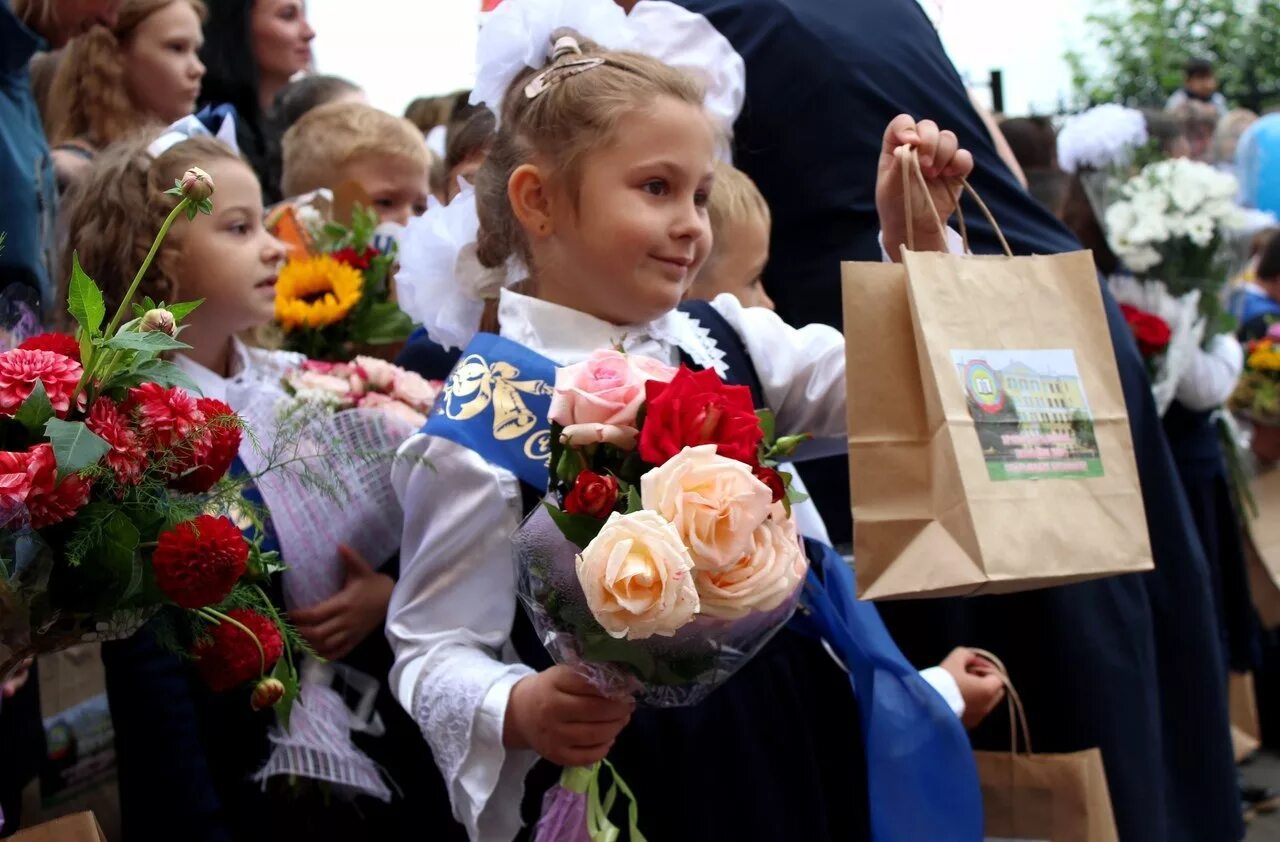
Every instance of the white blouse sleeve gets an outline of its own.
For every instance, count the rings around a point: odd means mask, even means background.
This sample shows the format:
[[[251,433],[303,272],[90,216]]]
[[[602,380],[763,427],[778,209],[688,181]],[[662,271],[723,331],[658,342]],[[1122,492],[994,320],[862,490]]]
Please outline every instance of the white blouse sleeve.
[[[1214,409],[1222,405],[1230,396],[1234,390],[1243,368],[1244,360],[1243,350],[1235,337],[1228,334],[1221,334],[1214,337],[1205,349],[1197,349],[1178,383],[1176,394],[1177,399],[1189,409],[1199,411]]]
[[[735,297],[726,293],[716,297],[711,304],[729,323],[743,340],[760,380],[766,402],[775,411],[779,434],[809,433],[819,439],[844,439],[846,432],[845,342],[843,335],[829,325],[813,324],[800,328],[791,327],[772,311],[757,307],[744,308]]]
[[[516,606],[514,565],[510,537],[520,521],[519,480],[468,449],[444,439],[418,434],[403,445],[393,468],[393,484],[405,513],[400,575],[389,605],[386,631],[394,653],[390,684],[425,735],[446,782],[455,816],[466,828],[472,840],[511,840],[521,826],[520,809],[525,775],[538,758],[532,751],[506,751],[502,744],[503,722],[512,686],[532,670],[517,661],[508,643]]]

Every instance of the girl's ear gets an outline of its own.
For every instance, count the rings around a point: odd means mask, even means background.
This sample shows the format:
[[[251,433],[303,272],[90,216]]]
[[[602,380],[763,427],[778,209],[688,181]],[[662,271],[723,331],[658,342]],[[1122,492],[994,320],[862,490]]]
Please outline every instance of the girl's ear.
[[[544,172],[536,164],[523,164],[513,171],[508,181],[508,198],[516,219],[530,238],[543,237],[552,233],[554,225],[553,221],[551,192]]]

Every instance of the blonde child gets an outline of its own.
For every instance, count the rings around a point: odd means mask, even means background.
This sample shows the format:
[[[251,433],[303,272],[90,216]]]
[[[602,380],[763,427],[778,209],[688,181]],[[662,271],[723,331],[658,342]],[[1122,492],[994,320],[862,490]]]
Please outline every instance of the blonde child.
[[[303,115],[284,135],[281,187],[285,196],[297,196],[322,188],[335,190],[348,183],[357,184],[365,194],[382,222],[394,222],[403,225],[426,210],[430,187],[431,159],[420,132],[409,122],[362,103],[336,102],[317,107]]]
[[[724,292],[734,295],[744,307],[760,306],[773,311],[775,305],[763,288],[762,277],[769,255],[771,215],[767,203],[753,181],[745,174],[731,165],[721,162],[716,165],[714,187],[708,200],[707,211],[712,237],[711,249],[705,263],[695,278],[688,294],[690,298],[709,300]]]
[[[108,307],[115,307],[126,291],[152,237],[176,200],[164,192],[192,164],[207,170],[215,185],[214,212],[173,226],[138,293],[169,302],[203,300],[186,320],[181,339],[191,347],[173,358],[205,396],[223,400],[237,410],[255,393],[255,383],[274,383],[302,358],[293,354],[249,348],[236,337],[243,332],[269,323],[274,317],[275,280],[285,257],[284,246],[264,229],[260,183],[251,168],[235,151],[210,138],[188,138],[154,153],[148,149],[156,138],[151,135],[119,143],[104,153],[70,195],[65,217],[81,266],[102,286]],[[274,825],[292,834],[299,819],[251,779],[267,758],[270,714],[254,713],[240,701],[208,693],[144,631],[137,638],[104,646],[110,702],[115,719],[125,837],[139,839],[254,838]],[[315,650],[332,659],[352,658],[355,667],[377,675],[385,671],[386,643],[375,632],[383,622],[393,580],[353,554],[347,554],[347,584],[336,596],[291,618]],[[420,775],[377,752],[416,739],[411,723],[390,718],[399,714],[384,688],[382,705],[389,735],[366,748],[391,769],[402,787],[427,801],[438,788],[423,790],[418,784],[432,772],[425,764]],[[382,804],[357,802],[385,838],[394,838],[398,823]],[[329,827],[364,827],[340,808],[327,810],[304,800]],[[69,278],[70,251],[61,277]],[[253,447],[248,434],[242,447]]]
[[[449,788],[455,814],[475,840],[510,840],[533,818],[556,764],[585,767],[608,755],[633,787],[640,805],[640,827],[651,840],[804,839],[981,839],[980,804],[968,741],[951,709],[902,659],[870,606],[853,603],[848,569],[827,551],[817,552],[812,583],[820,600],[837,593],[852,625],[842,644],[807,622],[825,610],[815,602],[706,702],[690,708],[637,710],[629,699],[604,698],[571,666],[554,666],[517,603],[510,536],[542,490],[518,480],[513,468],[445,436],[436,417],[403,448],[392,477],[406,513],[401,578],[393,594],[387,628],[396,656],[392,683],[430,741]],[[844,436],[844,349],[841,335],[821,325],[794,330],[770,312],[722,294],[691,318],[679,303],[711,250],[707,202],[713,191],[717,133],[703,108],[702,91],[687,76],[645,55],[604,50],[571,33],[559,32],[543,67],[523,69],[505,88],[498,135],[476,178],[477,239],[474,246],[454,241],[457,283],[470,286],[519,265],[519,290],[504,288],[491,310],[502,338],[542,358],[550,373],[522,367],[521,377],[554,377],[554,366],[581,362],[597,349],[618,345],[631,354],[710,366],[721,351],[731,379],[754,386],[777,416],[779,432]],[[918,147],[935,201],[944,215],[952,212],[951,179],[967,174],[973,163],[952,134],[902,116],[886,131],[880,195],[885,242],[895,254],[905,231],[898,153],[902,144]],[[950,667],[972,714],[980,718],[1000,698],[997,679],[968,674],[977,665],[963,652]],[[945,249],[944,235],[923,218],[914,221],[918,247]],[[503,71],[482,61],[476,88],[494,89]],[[423,223],[410,233],[424,253],[442,244]],[[407,259],[400,284],[424,268]],[[457,200],[434,214],[459,212],[467,203]],[[826,652],[833,645],[854,679]],[[470,433],[485,436],[483,417]]]

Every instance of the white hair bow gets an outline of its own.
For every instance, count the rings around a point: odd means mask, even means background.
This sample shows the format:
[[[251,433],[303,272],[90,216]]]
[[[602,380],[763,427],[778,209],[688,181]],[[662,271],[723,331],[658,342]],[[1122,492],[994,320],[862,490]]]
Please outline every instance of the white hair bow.
[[[212,137],[238,153],[239,151],[236,135],[236,113],[234,108],[228,105],[213,107],[207,107],[196,113],[182,118],[173,123],[154,141],[148,147],[147,151],[153,157],[157,157],[180,142],[196,137]]]

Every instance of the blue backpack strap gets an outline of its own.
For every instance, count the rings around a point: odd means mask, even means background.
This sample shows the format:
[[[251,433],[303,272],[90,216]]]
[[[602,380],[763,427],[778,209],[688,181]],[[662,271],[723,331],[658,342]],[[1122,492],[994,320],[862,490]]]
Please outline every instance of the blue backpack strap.
[[[554,362],[521,345],[494,334],[479,333],[469,344],[450,376],[422,432],[449,440],[475,451],[491,463],[509,470],[524,484],[545,491],[548,486],[551,437],[548,416],[557,367]]]
[[[724,355],[727,372],[723,380],[733,385],[746,385],[751,391],[754,407],[766,408],[762,386],[747,348],[741,337],[728,321],[708,301],[688,300],[681,303],[678,309],[696,320],[710,335]],[[693,369],[699,368],[682,349],[680,358],[684,364]]]

